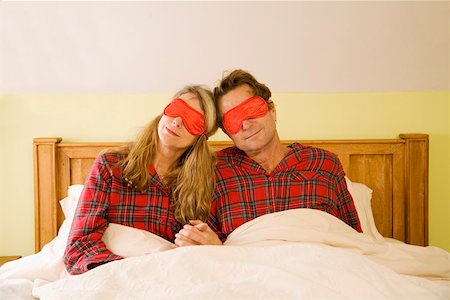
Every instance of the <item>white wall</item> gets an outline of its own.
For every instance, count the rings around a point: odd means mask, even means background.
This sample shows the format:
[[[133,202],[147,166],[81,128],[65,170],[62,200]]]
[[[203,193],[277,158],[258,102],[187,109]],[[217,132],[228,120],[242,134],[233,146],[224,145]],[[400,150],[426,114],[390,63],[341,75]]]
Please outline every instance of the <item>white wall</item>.
[[[449,89],[449,16],[450,2],[356,2],[115,2],[74,2],[0,2],[0,92],[64,92],[140,93],[155,92],[172,92],[189,82],[201,82],[213,85],[224,70],[240,67],[255,73],[260,80],[269,84],[275,92],[360,92],[383,91],[443,91]]]

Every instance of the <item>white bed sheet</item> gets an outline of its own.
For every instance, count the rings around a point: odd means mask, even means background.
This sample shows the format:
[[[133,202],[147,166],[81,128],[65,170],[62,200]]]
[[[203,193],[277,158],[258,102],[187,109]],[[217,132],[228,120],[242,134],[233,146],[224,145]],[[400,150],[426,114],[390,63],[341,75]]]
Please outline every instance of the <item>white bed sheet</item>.
[[[267,215],[246,223],[231,234],[224,246],[205,246],[171,249],[165,246],[158,248],[160,240],[149,235],[151,247],[132,257],[106,264],[81,275],[67,277],[53,282],[38,279],[34,281],[33,295],[45,300],[56,299],[251,299],[259,298],[264,299],[284,298],[295,299],[450,299],[450,253],[435,247],[418,247],[387,239],[380,241],[366,234],[358,233],[341,221],[326,213],[308,209],[300,209]],[[127,246],[117,242],[116,249]],[[122,228],[132,233],[136,229]]]
[[[448,289],[425,279],[400,275],[361,256],[345,250],[319,244],[306,243],[286,245],[261,247],[245,246],[241,247],[225,246],[213,246],[182,248],[152,255],[135,257],[107,264],[79,276],[74,276],[35,288],[33,294],[43,300],[60,299],[219,299],[445,299]]]

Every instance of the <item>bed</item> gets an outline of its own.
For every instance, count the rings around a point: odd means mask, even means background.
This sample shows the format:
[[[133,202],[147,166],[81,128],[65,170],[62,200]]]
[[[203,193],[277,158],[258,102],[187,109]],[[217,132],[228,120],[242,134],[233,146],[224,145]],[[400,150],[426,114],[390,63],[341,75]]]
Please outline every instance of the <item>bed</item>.
[[[34,138],[35,206],[35,254],[7,264],[0,269],[0,296],[8,297],[20,287],[22,299],[147,299],[151,297],[158,299],[230,299],[277,298],[314,299],[318,298],[349,299],[371,298],[376,299],[448,299],[450,292],[450,254],[442,249],[428,246],[428,134],[400,134],[398,139],[350,140],[310,140],[297,142],[329,150],[337,154],[347,175],[347,183],[362,221],[366,223],[363,234],[357,233],[343,222],[325,213],[315,210],[302,209],[266,215],[241,226],[231,234],[223,246],[210,246],[175,248],[169,242],[145,232],[112,223],[105,234],[105,242],[109,248],[126,259],[103,265],[82,275],[70,276],[63,270],[62,253],[70,224],[67,200],[76,205],[76,195],[69,195],[75,188],[80,189],[96,156],[104,149],[119,146],[124,143],[66,143],[60,138]],[[231,142],[209,142],[214,151],[230,146]],[[282,141],[287,144],[295,141]]]

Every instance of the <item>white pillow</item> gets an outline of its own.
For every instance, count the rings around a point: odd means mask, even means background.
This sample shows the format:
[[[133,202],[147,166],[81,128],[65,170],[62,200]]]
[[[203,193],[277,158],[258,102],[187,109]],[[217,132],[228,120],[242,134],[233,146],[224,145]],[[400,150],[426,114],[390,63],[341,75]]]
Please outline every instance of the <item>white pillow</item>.
[[[348,190],[353,198],[355,206],[361,225],[363,232],[370,235],[377,240],[382,240],[383,236],[379,232],[376,227],[371,206],[372,190],[365,185],[357,182],[352,182],[349,178],[345,177],[346,182]]]
[[[68,219],[72,220],[78,203],[79,198],[84,187],[84,185],[70,185],[68,189],[68,196],[60,201],[60,204],[64,214],[65,218]]]
[[[102,238],[102,240],[110,251],[118,255],[126,258],[129,257],[144,255],[168,250],[172,249],[174,244],[154,234],[147,231],[118,224],[110,223]]]

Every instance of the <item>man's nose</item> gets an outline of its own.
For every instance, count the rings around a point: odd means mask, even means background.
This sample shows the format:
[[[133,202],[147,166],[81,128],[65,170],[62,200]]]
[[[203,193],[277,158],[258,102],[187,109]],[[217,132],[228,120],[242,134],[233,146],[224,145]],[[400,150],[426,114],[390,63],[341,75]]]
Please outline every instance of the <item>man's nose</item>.
[[[252,124],[252,120],[250,119],[244,119],[242,122],[241,128],[244,130],[246,130],[250,128]]]

